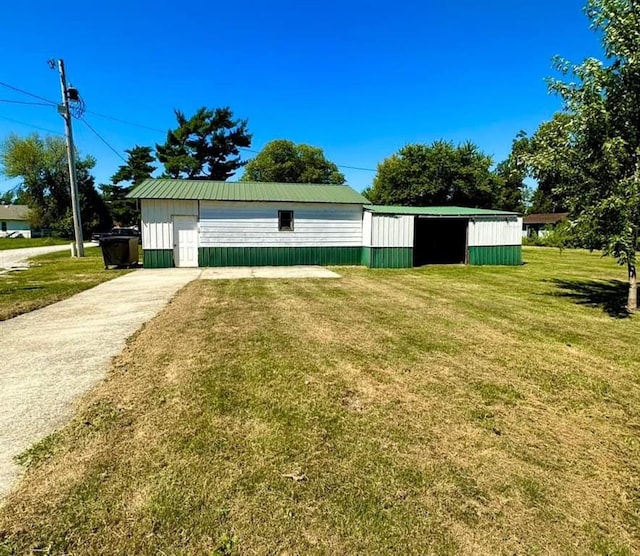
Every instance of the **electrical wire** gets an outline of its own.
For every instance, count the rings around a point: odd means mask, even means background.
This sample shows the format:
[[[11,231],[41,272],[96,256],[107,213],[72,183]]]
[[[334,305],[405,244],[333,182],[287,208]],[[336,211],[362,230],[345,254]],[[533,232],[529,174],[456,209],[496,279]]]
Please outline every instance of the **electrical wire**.
[[[0,81],[0,85],[45,102],[40,103],[21,101],[17,101],[6,99],[0,99],[0,102],[30,105],[46,105],[57,106],[58,103],[22,89]],[[139,128],[164,134],[167,131],[161,129],[115,117],[100,113],[90,110],[86,110],[85,112],[99,117]],[[80,117],[79,119],[109,148],[123,160],[125,160],[122,155],[107,142],[84,118]],[[371,172],[377,172],[375,169],[336,164],[339,168]],[[59,135],[61,134],[49,130],[7,118],[4,119],[53,133]],[[253,149],[240,147],[239,149],[243,151],[258,154],[261,152]]]
[[[47,132],[59,136],[64,136],[64,135],[56,131],[39,126],[31,124],[10,118],[4,116],[0,116],[0,120],[1,119],[22,125]]]
[[[103,118],[125,124],[143,129],[165,134],[168,131],[142,124],[137,123],[89,110],[86,110],[87,113]],[[335,165],[341,168],[361,171],[376,172],[377,170],[369,168],[358,167],[338,164]],[[260,154],[260,151],[248,148],[239,147],[239,150],[256,154]]]
[[[58,103],[49,99],[40,96],[9,84],[4,82],[0,82],[0,86],[2,86],[13,90],[45,102],[51,105],[56,106]]]
[[[127,161],[120,152],[119,152],[105,139],[82,117],[78,119],[83,122],[104,144],[122,160],[126,163]]]
[[[31,105],[48,106],[48,107],[52,106],[50,103],[40,102],[23,101],[8,99],[0,99],[1,104],[2,103],[7,103],[25,105]]]
[[[86,110],[86,114],[87,113],[103,118],[118,122],[148,130],[153,131],[160,133],[166,133],[166,130],[163,130],[145,125],[136,123],[119,118],[95,112],[91,110]]]

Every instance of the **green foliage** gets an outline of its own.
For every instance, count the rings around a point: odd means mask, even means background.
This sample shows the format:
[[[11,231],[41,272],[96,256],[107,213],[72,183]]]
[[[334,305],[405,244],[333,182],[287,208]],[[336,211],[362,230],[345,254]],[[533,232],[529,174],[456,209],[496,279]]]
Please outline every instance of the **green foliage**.
[[[555,247],[560,249],[571,248],[588,248],[589,246],[584,240],[582,236],[578,231],[575,224],[567,220],[558,223],[554,226],[546,230],[546,233],[542,235],[534,234],[531,236],[523,239],[523,245]]]
[[[630,0],[588,0],[586,10],[594,29],[601,35],[605,61],[590,58],[575,66],[558,57],[555,64],[568,81],[550,80],[550,89],[560,95],[565,105],[565,111],[537,132],[538,146],[531,158],[532,165],[539,171],[554,171],[563,177],[554,189],[564,199],[575,220],[576,231],[587,245],[603,249],[605,253],[614,255],[620,263],[628,266],[630,282],[629,309],[635,309],[635,253],[640,222],[640,132],[637,124],[640,120],[640,17],[636,3]]]
[[[212,556],[231,556],[234,552],[237,545],[237,536],[229,536],[226,532],[218,539],[218,547],[213,551]]]
[[[530,140],[523,131],[520,131],[512,143],[512,151],[507,159],[499,163],[494,172],[498,180],[498,185],[497,196],[494,208],[502,210],[514,211],[522,213],[525,212],[525,204],[528,193],[526,185],[524,181],[528,174],[525,156],[529,149]]]
[[[270,182],[344,184],[345,178],[336,165],[326,159],[322,149],[303,144],[296,144],[288,140],[274,140],[266,145],[260,153],[248,163],[241,181]]]
[[[16,204],[17,198],[16,192],[13,188],[7,191],[0,194],[0,205],[7,205]]]
[[[407,206],[448,205],[458,205],[481,208],[495,208],[500,181],[490,170],[492,159],[480,151],[477,146],[469,142],[456,146],[452,142],[436,141],[430,145],[420,144],[407,145],[378,165],[378,171],[371,189],[367,191],[368,198],[375,204],[393,204]]]
[[[7,177],[23,179],[18,191],[18,200],[30,207],[31,223],[36,228],[47,228],[64,237],[71,237],[73,233],[69,181],[65,141],[58,137],[40,137],[37,133],[24,138],[12,133],[0,146],[0,162]],[[95,165],[95,160],[90,156],[83,157],[77,156],[76,169],[83,231],[86,235],[97,229],[110,228],[111,218],[108,209],[94,186],[94,179],[90,172]]]
[[[115,223],[122,226],[135,225],[139,220],[139,212],[136,201],[125,197],[132,188],[151,176],[157,168],[152,164],[155,160],[150,147],[141,147],[136,145],[133,149],[124,150],[128,156],[126,163],[120,166],[116,172],[111,178],[112,184],[104,184],[100,186],[105,201],[108,205]],[[130,182],[129,186],[119,185],[123,182]]]
[[[152,174],[157,168],[153,165],[155,158],[152,153],[152,148],[145,146],[141,147],[136,145],[131,149],[124,150],[128,155],[126,163],[120,166],[116,172],[111,178],[112,184],[117,184],[123,182],[129,182],[132,186],[136,186],[146,179],[150,178]]]
[[[175,110],[178,126],[175,130],[168,130],[166,142],[162,145],[156,145],[157,158],[164,165],[165,171],[164,177],[188,179],[207,179],[224,181],[246,164],[239,156],[239,149],[251,146],[251,135],[247,129],[247,120],[234,119],[232,111],[229,107],[219,108],[212,110],[202,107],[189,119],[181,111]]]
[[[557,113],[550,122],[543,123],[529,140],[528,149],[523,155],[532,176],[538,183],[537,190],[533,193],[529,209],[529,213],[545,213],[568,212],[568,207],[563,191],[569,184],[574,183],[578,184],[580,179],[575,167],[570,164],[561,154],[566,143],[569,130],[570,116],[565,113]]]

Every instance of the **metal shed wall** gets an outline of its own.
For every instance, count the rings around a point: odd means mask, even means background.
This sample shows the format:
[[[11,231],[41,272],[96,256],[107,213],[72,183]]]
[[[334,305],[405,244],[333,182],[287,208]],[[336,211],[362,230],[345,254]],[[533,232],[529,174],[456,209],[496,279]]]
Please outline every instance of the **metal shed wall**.
[[[200,214],[199,261],[201,266],[228,266],[319,264],[360,264],[363,233],[363,213],[361,205],[334,203],[249,202],[200,201]],[[291,210],[294,214],[293,231],[278,231],[278,212],[282,210]]]
[[[468,227],[468,264],[480,265],[489,264],[514,265],[521,264],[522,217],[512,217],[476,218],[470,219]]]
[[[414,215],[406,215],[373,214],[365,210],[364,218],[369,220],[371,226],[367,225],[362,226],[365,233],[363,244],[362,264],[374,268],[407,268],[412,266],[414,234]]]
[[[164,200],[142,199],[141,204],[143,263],[145,267],[157,268],[174,266],[173,247],[173,216],[177,215],[192,216],[198,216],[198,201],[178,200]]]

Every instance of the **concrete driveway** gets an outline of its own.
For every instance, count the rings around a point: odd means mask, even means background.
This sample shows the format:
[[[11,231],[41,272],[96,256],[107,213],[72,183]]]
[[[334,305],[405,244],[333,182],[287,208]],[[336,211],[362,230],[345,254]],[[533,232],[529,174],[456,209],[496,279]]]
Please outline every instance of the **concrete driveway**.
[[[126,339],[163,308],[179,289],[200,275],[202,269],[162,269],[158,270],[139,270],[105,283],[60,302],[41,309],[0,323],[0,351],[3,361],[0,371],[0,499],[4,496],[19,475],[19,469],[13,461],[14,457],[67,421],[73,413],[73,401],[104,378],[112,357],[120,353],[124,347]]]
[[[0,371],[0,499],[8,492],[21,471],[12,459],[66,422],[73,415],[73,402],[105,377],[112,358],[121,352],[127,339],[147,321],[154,317],[183,286],[195,279],[284,278],[336,278],[340,276],[324,267],[301,266],[297,267],[263,267],[188,269],[141,269],[97,286],[63,301],[0,323],[0,351],[3,361]],[[68,248],[64,246],[24,249],[18,255],[24,257],[26,251],[48,252]]]
[[[34,247],[18,249],[10,249],[0,250],[0,272],[25,268],[29,266],[28,259],[36,256],[54,252],[68,250],[70,255],[70,244],[61,245],[38,247]],[[91,243],[84,243],[85,249],[96,245]]]

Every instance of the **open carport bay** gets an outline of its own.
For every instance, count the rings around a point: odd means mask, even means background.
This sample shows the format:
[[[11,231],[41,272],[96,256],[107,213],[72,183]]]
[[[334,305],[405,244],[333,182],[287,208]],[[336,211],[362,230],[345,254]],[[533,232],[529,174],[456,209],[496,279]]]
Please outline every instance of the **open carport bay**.
[[[414,266],[421,266],[429,264],[462,264],[467,262],[467,239],[468,219],[458,218],[434,218],[415,216],[414,246]]]

